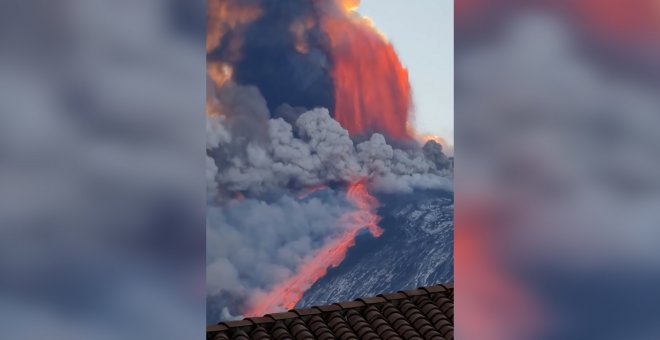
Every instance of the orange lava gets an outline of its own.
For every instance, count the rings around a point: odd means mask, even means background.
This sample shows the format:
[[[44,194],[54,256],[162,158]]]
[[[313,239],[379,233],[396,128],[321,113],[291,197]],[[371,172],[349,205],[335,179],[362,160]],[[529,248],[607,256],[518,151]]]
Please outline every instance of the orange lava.
[[[410,137],[407,126],[409,113],[411,109],[411,91],[407,71],[402,65],[392,45],[374,28],[369,20],[353,12],[359,1],[344,1],[342,11],[321,17],[321,27],[329,39],[335,97],[335,119],[353,135],[378,132],[397,139],[406,139]]]
[[[320,184],[315,186],[309,187],[305,189],[300,193],[299,193],[297,197],[300,201],[308,197],[312,194],[326,189],[328,188],[328,186],[324,184]]]
[[[294,308],[303,295],[305,291],[326,274],[328,269],[336,267],[343,261],[349,248],[355,245],[355,238],[360,230],[366,227],[374,237],[379,237],[384,232],[377,224],[381,218],[375,212],[379,202],[369,194],[364,183],[358,182],[350,186],[347,193],[347,197],[358,209],[341,217],[341,223],[347,227],[345,232],[332,242],[321,249],[316,254],[301,265],[294,276],[276,286],[264,296],[258,296],[254,298],[255,303],[244,312],[245,317],[256,316],[261,316],[265,314]]]

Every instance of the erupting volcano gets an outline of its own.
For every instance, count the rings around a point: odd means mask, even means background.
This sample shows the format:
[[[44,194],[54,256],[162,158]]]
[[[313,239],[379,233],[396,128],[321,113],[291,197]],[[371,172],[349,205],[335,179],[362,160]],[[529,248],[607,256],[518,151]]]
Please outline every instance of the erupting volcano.
[[[369,20],[352,11],[356,8],[355,1],[348,1],[340,15],[329,15],[321,17],[321,27],[330,40],[330,51],[333,63],[332,76],[334,84],[335,106],[334,118],[353,135],[360,135],[377,132],[399,140],[409,138],[408,123],[408,115],[411,109],[411,93],[407,71],[400,62],[393,46],[374,28]]]
[[[382,247],[407,241],[407,234],[392,235],[389,231],[400,227],[392,224],[387,209],[375,211],[379,207],[415,199],[418,190],[448,191],[451,185],[447,158],[438,143],[428,143],[413,133],[409,119],[412,109],[411,91],[408,76],[393,47],[371,22],[357,12],[359,0],[207,0],[207,37],[207,322],[229,320],[239,315],[256,316],[288,309],[303,304],[310,289],[318,289],[326,278],[340,272],[350,263],[362,261],[371,246]],[[435,208],[426,220],[415,222],[429,230],[440,226],[441,231],[428,237],[431,268],[413,269],[430,273],[426,280],[443,281],[450,275],[446,248],[436,254],[435,241],[443,239],[450,215]],[[393,275],[385,274],[377,280],[399,290],[409,283]],[[357,290],[376,287],[356,278]],[[433,202],[420,208],[451,202],[423,196]],[[365,228],[378,240],[370,237],[356,239]],[[420,262],[407,254],[398,260]],[[414,282],[415,287],[436,282]],[[380,225],[389,230],[384,237]],[[413,272],[410,277],[415,280],[420,276]],[[402,267],[416,268],[411,262]]]
[[[293,277],[279,284],[264,296],[256,297],[253,304],[244,312],[245,316],[260,316],[270,312],[292,309],[302,297],[306,290],[326,274],[328,268],[336,267],[343,261],[349,248],[354,247],[356,235],[366,227],[375,238],[381,236],[383,231],[377,224],[380,218],[374,211],[378,206],[378,200],[369,194],[363,181],[351,185],[348,190],[347,197],[358,209],[342,216],[341,223],[347,227],[343,234],[320,250],[310,259],[304,262]]]
[[[287,2],[263,1],[216,0],[211,2],[207,27],[210,31],[207,43],[209,70],[228,65],[233,69],[232,80],[240,84],[257,86],[264,97],[273,116],[283,118],[293,123],[297,115],[287,108],[307,108],[324,107],[329,109],[334,119],[353,136],[367,136],[373,133],[380,133],[397,140],[411,140],[409,116],[412,108],[412,98],[407,69],[401,63],[394,48],[374,26],[370,20],[356,12],[359,0],[330,0],[316,1],[300,0]]]

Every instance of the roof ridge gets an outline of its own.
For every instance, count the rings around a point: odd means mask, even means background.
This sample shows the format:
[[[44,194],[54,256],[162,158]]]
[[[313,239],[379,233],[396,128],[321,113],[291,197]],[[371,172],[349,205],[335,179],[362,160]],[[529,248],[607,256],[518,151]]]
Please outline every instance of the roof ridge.
[[[358,298],[351,301],[347,301],[324,305],[308,307],[299,309],[292,309],[286,312],[270,313],[263,316],[253,317],[248,317],[241,320],[227,321],[220,322],[214,325],[207,325],[207,335],[216,334],[233,330],[256,326],[267,326],[278,321],[282,321],[286,322],[297,319],[307,319],[312,316],[316,315],[323,316],[335,312],[342,312],[352,310],[361,310],[365,307],[383,304],[390,302],[407,301],[419,296],[426,296],[438,294],[445,294],[453,300],[453,282],[451,283],[434,285],[408,290],[404,290],[393,293],[380,294],[376,296]]]

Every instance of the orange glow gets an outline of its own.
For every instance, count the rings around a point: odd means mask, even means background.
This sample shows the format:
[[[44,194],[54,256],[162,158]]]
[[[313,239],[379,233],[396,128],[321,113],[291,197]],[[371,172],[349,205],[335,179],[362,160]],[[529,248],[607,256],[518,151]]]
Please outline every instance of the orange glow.
[[[305,189],[300,193],[298,194],[297,199],[302,200],[306,198],[312,194],[316,192],[324,190],[328,188],[328,186],[324,184],[320,184],[320,185],[313,186]]]
[[[218,47],[225,34],[231,30],[235,31],[243,27],[259,18],[264,12],[257,4],[241,2],[241,0],[209,0],[207,3],[206,15],[207,14],[207,31],[206,49],[207,53]],[[239,39],[231,39],[229,49],[237,54],[242,44],[242,35]]]
[[[407,70],[402,66],[392,45],[376,30],[368,19],[359,16],[351,10],[359,5],[359,1],[343,1],[340,3],[346,11],[326,15],[321,18],[321,28],[329,38],[330,50],[332,61],[332,72],[335,94],[335,119],[352,135],[379,132],[397,139],[406,139],[410,137],[407,126],[409,113],[411,109],[411,93]]]
[[[443,137],[435,135],[419,135],[417,137],[420,143],[424,144],[427,142],[432,140],[441,145],[442,145],[443,149],[444,150],[448,150],[446,149],[450,147],[449,145]]]
[[[296,51],[302,54],[307,54],[309,51],[309,44],[307,38],[307,33],[310,29],[314,27],[315,21],[311,18],[305,18],[304,20],[300,20],[295,22],[291,25],[290,30],[294,37],[295,43],[294,47]]]
[[[233,70],[231,66],[225,63],[219,62],[208,62],[207,65],[207,75],[215,85],[218,88],[222,87],[225,83],[232,79],[233,74]]]
[[[360,4],[360,0],[340,0],[341,7],[347,11],[351,12],[356,10],[358,9]]]
[[[220,88],[232,79],[233,71],[231,66],[222,62],[209,62],[207,65],[207,79],[213,83],[206,86],[211,86],[215,88]],[[206,95],[206,116],[224,116],[220,107],[220,104],[216,96],[210,95]],[[210,88],[206,87],[208,91]]]
[[[374,212],[378,205],[378,200],[369,194],[364,183],[359,182],[351,185],[348,190],[347,197],[358,209],[342,216],[340,223],[346,226],[345,232],[339,237],[321,249],[313,256],[299,266],[296,275],[277,285],[264,296],[256,296],[253,303],[244,313],[245,317],[258,316],[278,311],[292,309],[302,297],[305,291],[326,274],[328,269],[337,267],[344,259],[349,248],[355,245],[355,238],[360,230],[367,228],[375,238],[382,235],[383,231],[377,224],[381,218]]]

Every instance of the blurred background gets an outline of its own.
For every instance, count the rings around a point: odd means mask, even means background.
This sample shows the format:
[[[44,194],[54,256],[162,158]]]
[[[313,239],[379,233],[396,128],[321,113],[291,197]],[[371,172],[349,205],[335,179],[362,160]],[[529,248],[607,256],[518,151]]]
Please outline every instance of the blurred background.
[[[203,1],[4,0],[0,5],[0,292],[0,339],[105,339],[178,339],[204,336],[205,141],[205,33]],[[660,4],[653,0],[503,0],[460,0],[455,5],[455,34],[456,252],[456,332],[458,339],[660,339],[660,261],[660,149],[658,87],[660,83]]]
[[[656,287],[660,286],[660,125],[660,2],[653,0],[496,1],[470,0],[456,2],[455,64],[456,198],[456,333],[458,339],[660,339],[660,294]]]
[[[61,1],[7,0],[0,2],[0,200],[0,339],[191,339],[204,337],[205,141],[205,24],[204,1],[191,0],[67,0]]]

